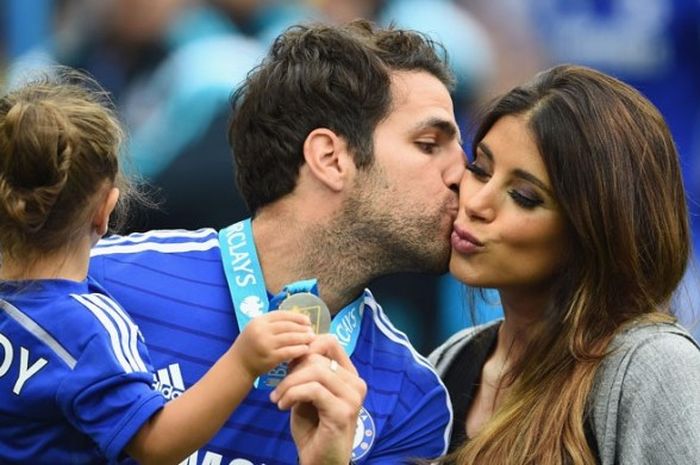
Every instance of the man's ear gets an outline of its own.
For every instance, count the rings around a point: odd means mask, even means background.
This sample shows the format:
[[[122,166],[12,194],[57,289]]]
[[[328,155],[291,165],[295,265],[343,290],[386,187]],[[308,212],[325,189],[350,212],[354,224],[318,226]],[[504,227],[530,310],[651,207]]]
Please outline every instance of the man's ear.
[[[348,149],[346,141],[331,130],[326,128],[316,128],[308,134],[303,146],[304,157],[309,170],[318,181],[335,191],[341,191],[350,180],[355,170],[354,160]]]
[[[115,187],[109,187],[98,204],[92,222],[94,232],[100,237],[104,236],[108,229],[110,216],[116,206],[120,193],[119,189]]]

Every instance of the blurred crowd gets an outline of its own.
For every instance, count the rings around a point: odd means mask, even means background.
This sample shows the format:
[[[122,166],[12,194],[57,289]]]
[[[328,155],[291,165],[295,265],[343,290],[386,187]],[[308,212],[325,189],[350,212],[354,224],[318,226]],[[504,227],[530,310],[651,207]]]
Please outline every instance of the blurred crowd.
[[[682,158],[696,250],[700,241],[700,0],[378,0],[3,0],[0,4],[0,88],[13,86],[36,69],[56,62],[88,71],[111,93],[129,133],[129,157],[133,170],[155,188],[152,194],[161,206],[138,213],[128,229],[222,227],[232,218],[242,218],[248,213],[235,188],[227,141],[228,97],[249,70],[255,66],[277,34],[292,24],[308,21],[342,22],[361,17],[422,31],[443,43],[459,83],[454,93],[456,110],[468,148],[471,123],[483,102],[555,63],[577,63],[600,69],[634,85],[658,106],[670,126]],[[468,314],[453,311],[463,303],[465,292],[450,277],[400,275],[383,279],[372,288],[394,321],[425,354],[457,329],[476,322]],[[700,274],[692,265],[678,297],[684,323],[700,336],[699,287]],[[476,323],[499,316],[498,301],[486,294]]]

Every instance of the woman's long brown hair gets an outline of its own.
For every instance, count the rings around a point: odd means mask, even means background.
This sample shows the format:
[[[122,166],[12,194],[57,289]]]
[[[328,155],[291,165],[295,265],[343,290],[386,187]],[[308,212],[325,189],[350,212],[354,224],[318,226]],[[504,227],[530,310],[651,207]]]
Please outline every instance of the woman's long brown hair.
[[[493,104],[475,134],[475,146],[503,115],[524,115],[543,159],[569,233],[566,264],[553,284],[552,301],[541,324],[528,339],[532,341],[510,374],[513,384],[502,404],[480,432],[445,461],[461,464],[558,465],[588,465],[596,462],[585,433],[588,397],[598,368],[613,337],[631,320],[672,321],[669,302],[686,269],[690,245],[686,202],[678,156],[670,133],[659,111],[633,88],[605,74],[581,66],[561,65],[541,73],[530,83],[514,89]]]

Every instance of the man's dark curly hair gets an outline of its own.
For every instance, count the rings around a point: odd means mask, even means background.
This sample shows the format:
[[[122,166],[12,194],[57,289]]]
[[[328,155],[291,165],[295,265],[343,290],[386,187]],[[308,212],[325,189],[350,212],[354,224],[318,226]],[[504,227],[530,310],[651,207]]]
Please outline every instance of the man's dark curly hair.
[[[252,213],[294,190],[300,168],[304,161],[302,150],[307,135],[316,128],[327,128],[346,139],[358,168],[368,168],[373,162],[372,138],[376,125],[387,116],[391,107],[390,72],[395,71],[424,71],[432,74],[452,90],[455,80],[449,69],[444,48],[425,35],[414,31],[377,27],[367,20],[358,20],[342,26],[332,26],[319,24],[293,26],[277,38],[263,62],[249,73],[245,81],[231,98],[233,116],[229,130],[229,138],[237,168],[237,184]]]

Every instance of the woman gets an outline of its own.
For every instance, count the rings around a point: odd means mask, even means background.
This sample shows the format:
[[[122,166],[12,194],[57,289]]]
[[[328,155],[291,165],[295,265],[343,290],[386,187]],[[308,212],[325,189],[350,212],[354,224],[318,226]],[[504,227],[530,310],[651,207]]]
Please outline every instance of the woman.
[[[673,319],[670,299],[684,273],[689,255],[689,226],[678,157],[670,134],[659,112],[635,90],[610,76],[578,66],[558,66],[540,74],[530,83],[514,89],[494,103],[476,132],[470,164],[460,187],[460,210],[454,226],[450,272],[471,287],[498,289],[505,319],[458,333],[431,355],[451,394],[455,416],[450,455],[443,462],[463,464],[700,464],[700,347]]]

